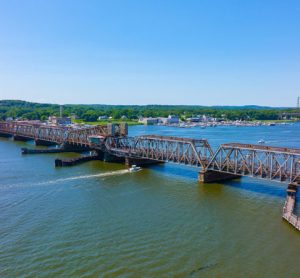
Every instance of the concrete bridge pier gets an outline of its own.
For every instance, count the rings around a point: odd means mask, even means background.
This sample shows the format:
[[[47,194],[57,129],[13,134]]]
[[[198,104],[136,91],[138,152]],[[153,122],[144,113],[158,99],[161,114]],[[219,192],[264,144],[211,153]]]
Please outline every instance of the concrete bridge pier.
[[[33,140],[32,138],[24,136],[18,135],[13,135],[13,140],[16,141],[24,141],[22,142]]]
[[[60,145],[62,149],[63,149],[67,152],[83,152],[88,151],[91,149],[87,146],[85,146],[74,144],[73,144],[64,143]]]
[[[287,195],[293,196],[296,195],[297,191],[298,184],[294,182],[293,182],[289,184],[287,190]]]
[[[125,165],[130,167],[131,166],[133,165],[144,166],[150,165],[164,163],[156,160],[155,160],[139,158],[134,158],[126,157],[125,160]]]
[[[125,160],[124,157],[119,157],[111,154],[107,152],[103,152],[102,159],[104,162],[119,163],[124,163]]]
[[[224,173],[212,170],[206,170],[204,169],[200,171],[198,177],[198,181],[201,183],[212,183],[222,181],[235,179],[240,178],[240,176],[233,174],[228,173]]]
[[[93,154],[85,155],[77,158],[67,159],[55,159],[55,167],[73,166],[76,165],[86,162],[95,160],[99,160],[100,159],[97,152]]]
[[[58,153],[62,153],[67,152],[63,149],[61,148],[55,148],[39,149],[22,148],[21,149],[21,153],[25,155],[26,154],[41,154]]]
[[[296,205],[296,200],[297,188],[299,185],[298,183],[294,182],[289,184],[287,190],[287,194],[285,204],[283,208],[283,213],[282,215],[283,219],[284,219],[298,230],[300,231],[300,217],[299,217],[296,215],[294,210]]]
[[[24,154],[38,154],[55,153],[74,152],[80,153],[92,150],[88,147],[75,145],[65,144],[60,144],[62,145],[58,145],[58,147],[55,147],[43,149],[36,149],[22,148],[21,150],[23,155]],[[52,143],[56,145],[58,144],[54,143]],[[41,143],[43,144],[45,141]],[[46,144],[48,143],[46,140]],[[47,145],[45,146],[49,146],[51,145]],[[42,142],[37,142],[40,143]]]
[[[38,146],[50,146],[57,145],[57,143],[43,140],[39,139],[36,139],[35,141],[35,145]]]
[[[0,137],[4,137],[7,138],[12,137],[12,134],[0,132]]]

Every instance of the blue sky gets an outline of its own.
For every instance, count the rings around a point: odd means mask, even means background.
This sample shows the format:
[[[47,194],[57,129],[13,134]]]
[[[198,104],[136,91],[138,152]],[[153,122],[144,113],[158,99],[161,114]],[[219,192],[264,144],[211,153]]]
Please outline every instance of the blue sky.
[[[297,97],[300,93],[300,0],[189,0],[185,1],[169,0],[146,0],[69,1],[57,0],[45,1],[40,0],[30,1],[0,0],[0,99],[20,99],[40,102],[71,103],[142,104],[242,105],[251,104],[274,106],[295,106]]]

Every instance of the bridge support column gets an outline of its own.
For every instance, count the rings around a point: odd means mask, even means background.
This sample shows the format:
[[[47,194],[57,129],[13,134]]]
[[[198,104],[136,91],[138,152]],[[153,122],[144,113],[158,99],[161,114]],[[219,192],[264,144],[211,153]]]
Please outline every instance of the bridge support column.
[[[111,154],[107,152],[103,152],[102,159],[104,162],[119,163],[124,163],[124,159],[123,157],[119,157]]]
[[[4,137],[7,138],[12,137],[12,134],[0,132],[0,137]]]
[[[38,146],[50,146],[57,145],[57,143],[43,140],[39,139],[36,139],[35,141],[35,145]]]
[[[97,153],[93,155],[87,155],[76,158],[70,159],[56,159],[55,162],[55,167],[73,166],[76,165],[86,162],[95,160],[99,160],[100,158]]]
[[[82,145],[84,146],[73,144],[64,143],[61,145],[61,149],[62,148],[67,152],[81,152],[88,151],[91,149],[87,146],[86,146]]]
[[[293,182],[289,184],[287,190],[287,195],[289,195],[294,196],[297,192],[297,188],[298,184],[294,182]]]
[[[297,187],[300,185],[297,183],[290,183],[288,186],[287,190],[287,194],[282,216],[283,218],[284,219],[298,230],[300,231],[300,218],[294,213],[294,209],[296,205],[296,199]]]
[[[13,138],[14,141],[28,141],[32,140],[32,138],[18,135],[14,135]]]
[[[212,170],[201,170],[199,173],[198,177],[198,181],[201,183],[212,183],[220,181],[230,180],[233,179],[240,178],[240,176],[228,173],[224,173]]]
[[[125,165],[128,166],[136,165],[140,166],[144,166],[156,164],[162,163],[164,163],[156,160],[146,159],[139,159],[127,157],[125,159]]]

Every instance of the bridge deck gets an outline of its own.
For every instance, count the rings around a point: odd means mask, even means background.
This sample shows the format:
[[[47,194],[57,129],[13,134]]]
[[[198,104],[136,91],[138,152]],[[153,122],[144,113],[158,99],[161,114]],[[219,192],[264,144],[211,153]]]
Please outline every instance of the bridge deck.
[[[0,122],[0,133],[9,134],[13,136],[21,136],[25,138],[36,140],[41,140],[51,142],[58,144],[69,144],[85,146],[90,146],[89,137],[90,136],[98,134],[107,135],[107,127],[103,126],[83,127],[77,128],[65,126],[55,126],[47,125],[40,123],[33,123],[26,121],[10,121],[8,122]]]
[[[268,146],[250,144],[232,143],[222,144],[215,152],[212,150],[208,141],[204,139],[198,139],[174,137],[170,136],[146,135],[134,137],[122,136],[109,136],[107,127],[103,126],[97,126],[81,128],[76,128],[53,126],[46,125],[34,122],[13,122],[0,122],[0,133],[10,134],[16,136],[21,136],[37,140],[42,140],[62,144],[79,145],[106,152],[118,157],[129,157],[137,159],[146,159],[164,162],[173,162],[186,165],[198,167],[204,170],[263,179],[278,181],[282,183],[300,183],[300,149]],[[90,136],[99,136],[100,134],[103,139],[98,145],[90,142]]]

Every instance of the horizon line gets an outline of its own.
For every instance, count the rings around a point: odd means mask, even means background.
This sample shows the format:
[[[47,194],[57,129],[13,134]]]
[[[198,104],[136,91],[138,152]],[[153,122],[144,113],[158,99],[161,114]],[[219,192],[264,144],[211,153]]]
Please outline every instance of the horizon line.
[[[17,101],[30,103],[41,104],[45,104],[62,106],[67,105],[81,105],[90,106],[94,105],[111,106],[180,106],[201,107],[253,107],[272,108],[285,109],[285,108],[289,109],[293,109],[293,108],[297,109],[297,107],[287,106],[270,106],[254,104],[234,105],[211,105],[191,104],[152,104],[154,103],[146,104],[114,104],[94,103],[64,103],[64,104],[52,102],[41,102],[37,101],[37,102],[33,101],[18,99],[0,99],[0,102],[5,101]]]

